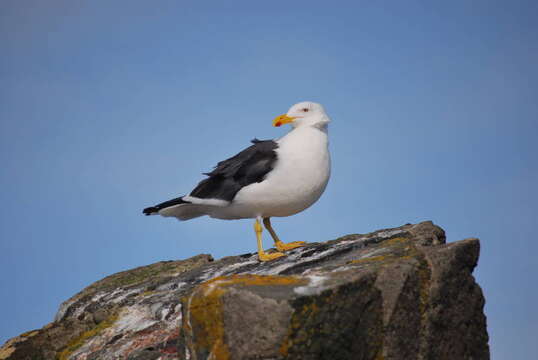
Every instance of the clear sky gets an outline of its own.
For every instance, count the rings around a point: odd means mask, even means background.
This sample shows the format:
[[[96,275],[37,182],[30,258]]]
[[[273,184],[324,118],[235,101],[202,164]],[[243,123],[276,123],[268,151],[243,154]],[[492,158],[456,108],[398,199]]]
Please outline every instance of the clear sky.
[[[245,148],[251,138],[267,139],[283,135],[287,129],[271,127],[271,120],[301,100],[322,102],[333,121],[330,126],[333,175],[324,196],[312,208],[296,216],[273,220],[276,230],[285,241],[323,241],[350,233],[360,233],[431,219],[446,230],[449,241],[479,236],[483,248],[475,275],[487,298],[486,309],[493,359],[526,358],[538,352],[537,269],[538,177],[538,1],[268,1],[68,1],[4,0],[0,2],[0,291],[0,341],[50,322],[60,303],[91,283],[113,273],[162,260],[181,259],[205,252],[218,257],[256,251],[251,220],[225,221],[203,218],[182,223],[169,219],[141,216],[143,207],[187,193],[215,163]]]

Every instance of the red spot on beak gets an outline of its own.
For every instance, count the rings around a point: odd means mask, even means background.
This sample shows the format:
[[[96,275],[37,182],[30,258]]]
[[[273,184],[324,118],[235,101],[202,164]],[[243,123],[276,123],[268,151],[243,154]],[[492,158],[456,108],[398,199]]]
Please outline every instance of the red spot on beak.
[[[283,124],[280,122],[279,122],[275,123],[276,128],[277,127],[279,127]]]

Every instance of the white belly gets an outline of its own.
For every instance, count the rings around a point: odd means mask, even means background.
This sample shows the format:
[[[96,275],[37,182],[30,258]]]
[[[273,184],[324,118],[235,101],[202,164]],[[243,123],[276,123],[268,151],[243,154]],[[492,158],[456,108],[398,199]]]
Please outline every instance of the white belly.
[[[274,168],[262,182],[249,185],[240,190],[231,204],[222,212],[215,208],[209,216],[228,219],[263,217],[281,217],[293,215],[304,210],[317,201],[325,189],[330,176],[330,157],[328,149],[328,141],[326,132],[310,127],[306,127],[292,131],[278,141],[279,147],[276,151],[278,155],[278,161]]]

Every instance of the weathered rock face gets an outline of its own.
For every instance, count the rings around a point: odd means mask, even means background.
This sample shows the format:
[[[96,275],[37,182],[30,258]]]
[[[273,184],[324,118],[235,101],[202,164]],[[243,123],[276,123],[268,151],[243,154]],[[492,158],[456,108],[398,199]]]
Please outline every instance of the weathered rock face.
[[[214,262],[210,255],[200,255],[186,260],[162,262],[113,275],[93,284],[62,304],[54,322],[39,330],[31,331],[9,341],[0,350],[0,359],[130,359],[134,360],[171,359],[489,359],[488,338],[483,310],[484,298],[472,275],[479,253],[479,239],[469,239],[446,244],[443,230],[428,222],[360,235],[350,235],[324,243],[315,243],[290,251],[288,256],[268,263],[258,263],[256,254],[228,257]]]

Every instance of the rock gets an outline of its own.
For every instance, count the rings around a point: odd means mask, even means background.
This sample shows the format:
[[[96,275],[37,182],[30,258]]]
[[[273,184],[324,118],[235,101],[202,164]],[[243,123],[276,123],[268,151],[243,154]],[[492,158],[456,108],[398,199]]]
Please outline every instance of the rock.
[[[472,275],[479,256],[479,239],[469,239],[446,244],[444,231],[430,222],[362,234],[350,235],[323,243],[315,243],[290,251],[288,256],[268,263],[258,263],[256,254],[228,257],[215,261],[208,255],[200,255],[186,260],[162,262],[115,274],[93,284],[62,304],[53,323],[10,340],[0,350],[0,359],[128,359],[132,360],[179,359],[490,359],[483,296]]]

